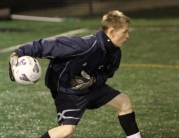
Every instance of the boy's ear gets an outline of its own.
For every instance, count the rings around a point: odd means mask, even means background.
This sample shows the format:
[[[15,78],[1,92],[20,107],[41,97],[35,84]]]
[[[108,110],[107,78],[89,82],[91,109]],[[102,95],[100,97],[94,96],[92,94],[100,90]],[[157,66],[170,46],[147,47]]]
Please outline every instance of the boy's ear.
[[[109,38],[114,37],[114,28],[113,27],[109,27],[107,31],[107,35]]]

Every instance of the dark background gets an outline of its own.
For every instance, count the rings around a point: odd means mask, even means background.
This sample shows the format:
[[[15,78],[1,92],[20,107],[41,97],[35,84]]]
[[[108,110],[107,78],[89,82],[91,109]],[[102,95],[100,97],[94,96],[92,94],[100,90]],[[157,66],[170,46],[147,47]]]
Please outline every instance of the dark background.
[[[10,9],[10,13],[13,14],[29,15],[42,16],[48,16],[67,17],[93,17],[100,16],[110,10],[114,10],[115,9],[119,10],[123,12],[132,18],[179,18],[179,0],[31,0],[33,1],[25,0],[1,0],[0,5],[0,9],[6,8]]]

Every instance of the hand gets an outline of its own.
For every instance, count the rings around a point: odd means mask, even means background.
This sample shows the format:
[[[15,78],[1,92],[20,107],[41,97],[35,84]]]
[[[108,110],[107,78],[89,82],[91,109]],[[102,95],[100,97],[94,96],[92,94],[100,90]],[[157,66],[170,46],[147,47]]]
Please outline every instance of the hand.
[[[95,83],[95,77],[90,77],[83,69],[81,72],[81,76],[75,76],[75,77],[73,80],[72,78],[70,82],[71,88],[71,89],[76,90],[83,90],[89,87],[93,84]]]
[[[10,62],[11,66],[15,65],[15,67],[18,63],[18,57],[17,53],[13,52],[15,53],[11,54],[10,58]]]
[[[9,76],[11,81],[15,81],[15,80],[12,70],[12,66],[16,66],[18,63],[18,55],[15,53],[14,53],[10,56],[9,65]]]

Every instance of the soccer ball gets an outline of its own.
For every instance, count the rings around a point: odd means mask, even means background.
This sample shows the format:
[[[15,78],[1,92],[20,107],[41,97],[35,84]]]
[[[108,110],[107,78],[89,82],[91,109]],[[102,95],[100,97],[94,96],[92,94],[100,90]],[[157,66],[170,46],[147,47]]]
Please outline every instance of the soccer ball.
[[[30,85],[34,84],[40,79],[42,72],[41,66],[40,65],[36,58],[33,58],[29,56],[23,56],[19,58],[18,59],[18,63],[17,65],[12,67],[13,76],[14,76],[16,82],[23,85]]]

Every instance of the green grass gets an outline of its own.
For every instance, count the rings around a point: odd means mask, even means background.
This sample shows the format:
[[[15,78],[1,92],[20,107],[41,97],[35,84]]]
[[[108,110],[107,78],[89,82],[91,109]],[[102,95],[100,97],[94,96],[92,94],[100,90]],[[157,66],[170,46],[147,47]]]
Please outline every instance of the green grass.
[[[178,138],[179,134],[179,111],[178,107],[179,99],[179,89],[178,85],[179,81],[179,62],[178,58],[179,48],[179,31],[140,31],[130,32],[130,38],[128,41],[122,48],[123,55],[120,68],[116,73],[114,78],[108,80],[108,84],[120,90],[131,97],[133,103],[133,107],[136,113],[136,118],[143,138]],[[56,113],[50,93],[44,84],[44,77],[46,68],[48,64],[48,60],[39,60],[43,69],[43,75],[39,82],[35,85],[25,87],[10,81],[8,75],[8,67],[7,65],[11,52],[9,52],[0,54],[0,138],[36,138],[49,129],[56,126]],[[61,23],[56,23],[24,21],[6,21],[0,22],[0,30],[8,29],[5,31],[0,31],[0,50],[15,45],[28,42],[32,40],[50,36],[76,29],[83,28],[88,28],[92,31],[77,35],[81,36],[93,33],[99,28],[100,20],[98,19],[94,19],[92,20],[68,21]],[[79,124],[74,134],[70,138],[121,138],[125,137],[124,133],[118,123],[116,110],[106,106],[105,106],[97,110],[87,110]],[[132,19],[131,27],[140,26],[158,26],[169,27],[174,26],[178,27],[179,20],[166,19],[164,20],[143,20],[145,19],[136,20]]]

